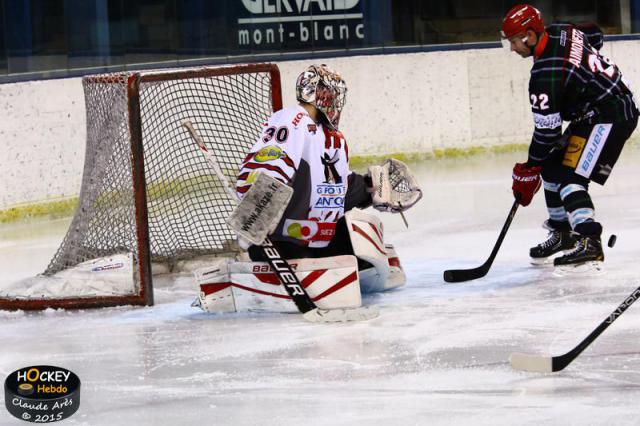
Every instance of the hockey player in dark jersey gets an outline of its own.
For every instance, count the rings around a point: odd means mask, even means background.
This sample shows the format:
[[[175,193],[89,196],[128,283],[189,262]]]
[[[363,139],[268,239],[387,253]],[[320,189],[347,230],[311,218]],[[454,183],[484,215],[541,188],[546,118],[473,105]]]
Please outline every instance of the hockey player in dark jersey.
[[[504,46],[524,58],[534,57],[529,86],[529,95],[535,126],[526,163],[516,163],[512,174],[514,195],[524,207],[528,205],[543,183],[549,218],[544,225],[550,231],[548,240],[529,250],[533,263],[544,263],[555,256],[553,264],[561,270],[571,270],[586,265],[598,268],[604,257],[601,241],[602,226],[596,219],[594,206],[588,191],[590,181],[604,186],[624,146],[636,127],[639,113],[628,83],[616,65],[598,51],[603,45],[603,34],[596,25],[576,25],[569,23],[556,23],[545,28],[540,12],[532,6],[523,4],[514,7],[507,12],[502,24],[502,40]],[[569,122],[567,129],[562,131],[562,122]]]

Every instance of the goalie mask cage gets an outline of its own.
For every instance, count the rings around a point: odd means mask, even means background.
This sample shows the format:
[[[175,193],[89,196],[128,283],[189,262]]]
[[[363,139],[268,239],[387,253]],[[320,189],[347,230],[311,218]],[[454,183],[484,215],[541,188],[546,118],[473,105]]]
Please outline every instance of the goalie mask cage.
[[[282,108],[280,76],[277,66],[272,64],[245,65],[149,72],[128,72],[83,77],[83,84],[86,108],[87,143],[79,205],[64,240],[44,273],[31,281],[67,274],[70,269],[81,267],[85,274],[79,285],[59,284],[61,290],[49,291],[41,282],[26,294],[8,294],[5,290],[0,296],[0,309],[84,308],[123,305],[153,305],[151,262],[166,263],[171,267],[184,260],[236,251],[235,237],[224,221],[233,208],[220,182],[181,123],[190,120],[228,176],[234,181],[240,163],[260,132],[262,125],[273,112]],[[100,279],[91,277],[92,272],[123,268],[123,259],[130,259],[131,288],[116,293],[106,284],[101,288]],[[116,278],[113,282],[129,281]]]

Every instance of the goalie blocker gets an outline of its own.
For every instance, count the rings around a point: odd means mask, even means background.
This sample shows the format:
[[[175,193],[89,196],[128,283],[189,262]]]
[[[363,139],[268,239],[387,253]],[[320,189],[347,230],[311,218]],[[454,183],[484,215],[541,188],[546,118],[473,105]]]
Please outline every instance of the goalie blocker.
[[[293,191],[291,187],[264,173],[259,173],[251,187],[228,218],[227,223],[231,229],[237,233],[241,245],[248,247],[244,240],[256,245],[261,245],[265,240],[276,228],[291,198]]]
[[[361,306],[361,294],[382,291],[398,287],[405,283],[406,277],[393,246],[384,244],[382,224],[379,219],[358,209],[353,209],[345,214],[349,235],[355,255],[346,255],[317,258],[291,259],[289,262],[301,283],[313,301],[320,309],[356,308]],[[208,267],[198,269],[195,273],[196,280],[200,288],[199,298],[192,304],[208,312],[219,313],[243,311],[297,312],[295,306],[278,281],[277,277],[266,262],[238,261],[231,259],[221,259]],[[358,271],[358,259],[364,260],[367,267]]]

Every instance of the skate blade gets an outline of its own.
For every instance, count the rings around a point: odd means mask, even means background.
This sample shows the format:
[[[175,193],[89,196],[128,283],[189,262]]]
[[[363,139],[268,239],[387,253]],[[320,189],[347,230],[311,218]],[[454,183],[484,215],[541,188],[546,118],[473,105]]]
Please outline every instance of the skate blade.
[[[534,266],[540,267],[549,265],[553,265],[553,260],[554,258],[550,256],[551,257],[543,258],[530,258],[530,264]]]
[[[565,255],[571,251],[573,250],[571,249],[572,250],[567,250],[561,251],[550,256],[545,258],[536,258],[530,257],[530,264],[534,266],[546,266],[553,265],[554,259]]]
[[[557,277],[563,277],[570,276],[574,277],[579,276],[586,277],[599,276],[605,274],[605,270],[603,266],[603,262],[597,261],[590,261],[582,264],[574,265],[566,265],[556,266],[554,269],[553,275]]]

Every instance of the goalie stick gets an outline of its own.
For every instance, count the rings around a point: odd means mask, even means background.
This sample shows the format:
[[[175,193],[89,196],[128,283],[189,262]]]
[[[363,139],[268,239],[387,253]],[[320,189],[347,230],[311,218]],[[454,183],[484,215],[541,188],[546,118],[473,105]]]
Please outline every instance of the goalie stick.
[[[593,341],[631,306],[640,296],[640,286],[622,302],[622,303],[581,342],[574,348],[570,351],[560,356],[550,356],[519,353],[513,353],[510,357],[510,363],[514,369],[533,372],[541,372],[545,373],[561,371],[566,367],[584,351]]]
[[[483,277],[487,274],[505,237],[519,205],[518,200],[515,200],[511,209],[503,226],[497,241],[488,259],[481,266],[470,269],[448,270],[444,271],[444,280],[451,283],[456,282],[460,282],[472,280]]]
[[[379,313],[377,308],[371,307],[364,307],[348,309],[321,309],[316,306],[302,285],[290,266],[270,240],[268,237],[260,247],[268,263],[304,318],[311,322],[341,322],[365,320],[377,317]],[[182,124],[187,130],[193,139],[198,145],[202,153],[218,178],[221,182],[229,198],[233,203],[237,203],[237,197],[228,180],[213,155],[208,151],[204,142],[189,120],[185,120]]]

